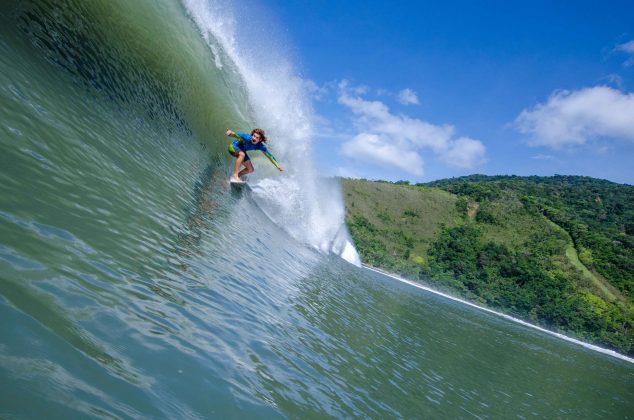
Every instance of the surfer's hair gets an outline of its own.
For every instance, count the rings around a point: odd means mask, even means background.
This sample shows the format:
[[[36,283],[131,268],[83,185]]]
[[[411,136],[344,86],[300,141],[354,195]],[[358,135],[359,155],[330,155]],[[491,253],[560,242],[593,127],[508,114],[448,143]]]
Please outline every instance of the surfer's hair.
[[[259,128],[254,128],[251,133],[251,137],[254,133],[258,133],[260,135],[262,143],[263,142],[267,142],[267,138],[263,129]]]

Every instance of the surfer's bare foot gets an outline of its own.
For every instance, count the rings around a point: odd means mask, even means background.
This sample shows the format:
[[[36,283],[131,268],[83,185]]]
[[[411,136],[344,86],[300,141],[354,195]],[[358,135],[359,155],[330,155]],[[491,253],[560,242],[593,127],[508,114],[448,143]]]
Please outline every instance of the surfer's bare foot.
[[[238,176],[232,175],[230,179],[231,182],[241,182],[240,178]]]

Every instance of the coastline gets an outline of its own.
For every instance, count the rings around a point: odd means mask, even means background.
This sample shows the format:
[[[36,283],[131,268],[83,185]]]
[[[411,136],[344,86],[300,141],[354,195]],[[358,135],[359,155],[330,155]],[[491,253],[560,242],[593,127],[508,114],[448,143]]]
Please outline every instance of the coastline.
[[[563,340],[579,345],[585,348],[599,352],[625,361],[630,363],[634,363],[634,358],[622,354],[610,349],[608,349],[553,331],[497,311],[476,304],[463,299],[452,296],[443,292],[438,291],[419,283],[406,279],[377,267],[362,263],[362,268],[369,270],[425,291],[429,292],[447,299],[458,302],[485,312],[490,313],[516,323],[539,331],[556,337]]]

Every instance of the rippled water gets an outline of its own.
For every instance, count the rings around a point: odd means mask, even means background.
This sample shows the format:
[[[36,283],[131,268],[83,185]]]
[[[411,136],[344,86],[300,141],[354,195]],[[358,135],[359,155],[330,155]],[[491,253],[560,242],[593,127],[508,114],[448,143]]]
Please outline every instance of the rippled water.
[[[629,362],[603,355],[360,268],[297,241],[262,212],[257,189],[267,188],[267,181],[254,182],[254,193],[235,194],[223,183],[229,163],[221,153],[226,144],[201,137],[207,123],[214,133],[248,113],[233,76],[220,72],[205,82],[217,96],[203,95],[211,115],[206,123],[187,106],[204,100],[184,95],[189,90],[166,63],[150,66],[152,51],[104,40],[103,28],[131,25],[142,28],[137,36],[157,25],[166,41],[195,48],[199,34],[176,2],[143,3],[9,2],[0,16],[0,338],[0,418],[72,418],[80,416],[137,418],[352,417],[458,418],[563,417],[630,418],[634,412],[634,366]],[[203,80],[206,67],[187,62],[187,73]],[[245,109],[239,112],[219,98],[230,97]],[[130,7],[144,11],[126,20],[117,14],[130,15]],[[90,59],[80,53],[95,50]],[[163,28],[157,18],[169,20]]]
[[[363,271],[334,257],[326,258],[289,241],[281,230],[266,228],[268,220],[252,211],[248,198],[236,200],[222,226],[206,216],[194,220],[193,236],[183,237],[172,265],[166,262],[156,276],[120,275],[117,287],[102,288],[97,276],[80,287],[77,281],[47,281],[28,292],[3,288],[6,301],[1,310],[6,322],[1,365],[11,382],[2,405],[6,412],[36,415],[45,411],[65,418],[78,411],[119,416],[284,416],[461,417],[470,415],[482,417],[557,416],[625,418],[631,413],[633,372],[630,364],[578,347],[425,292],[403,286],[379,274]],[[247,248],[241,245],[245,229],[253,234],[260,247]]]

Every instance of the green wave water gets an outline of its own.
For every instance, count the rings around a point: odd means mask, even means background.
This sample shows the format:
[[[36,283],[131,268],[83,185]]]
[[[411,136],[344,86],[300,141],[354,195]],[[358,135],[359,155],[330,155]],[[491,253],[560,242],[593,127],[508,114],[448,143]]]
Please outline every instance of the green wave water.
[[[0,418],[263,418],[361,417],[452,418],[567,417],[630,418],[634,410],[634,368],[631,362],[602,354],[357,267],[340,259],[346,232],[337,222],[341,216],[340,200],[307,171],[290,170],[280,178],[259,161],[252,194],[235,195],[223,185],[232,163],[226,152],[225,127],[249,127],[262,120],[273,135],[272,149],[284,160],[293,152],[309,153],[310,111],[290,79],[273,72],[253,73],[238,44],[230,44],[229,18],[218,11],[231,10],[231,5],[189,1],[3,1],[0,12],[0,376]],[[277,95],[267,93],[264,85],[276,87]]]

